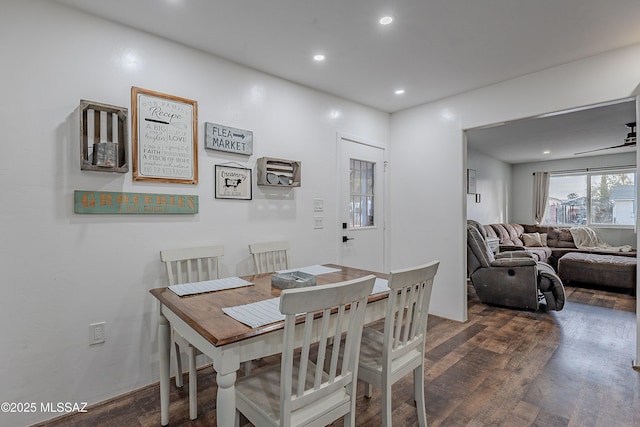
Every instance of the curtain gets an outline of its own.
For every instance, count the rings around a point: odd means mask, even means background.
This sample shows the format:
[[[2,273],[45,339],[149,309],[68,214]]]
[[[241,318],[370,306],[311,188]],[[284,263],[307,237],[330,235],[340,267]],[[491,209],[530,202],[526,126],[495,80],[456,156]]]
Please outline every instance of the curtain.
[[[533,219],[536,224],[540,224],[542,223],[548,202],[550,177],[549,172],[540,172],[542,171],[533,173],[534,180],[533,187]]]

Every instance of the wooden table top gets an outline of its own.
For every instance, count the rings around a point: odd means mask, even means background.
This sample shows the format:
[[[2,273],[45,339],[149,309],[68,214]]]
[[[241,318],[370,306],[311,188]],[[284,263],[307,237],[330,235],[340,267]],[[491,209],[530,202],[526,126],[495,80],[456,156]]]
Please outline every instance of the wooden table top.
[[[281,290],[271,286],[271,273],[241,277],[255,285],[238,288],[181,297],[166,287],[153,289],[149,292],[169,309],[215,346],[220,346],[284,328],[284,322],[275,323],[256,328],[252,328],[223,313],[222,308],[252,303],[280,296]],[[387,274],[332,264],[324,264],[328,267],[339,268],[339,272],[328,273],[317,276],[317,285],[323,285],[350,280],[373,274],[380,278],[388,279]],[[387,298],[387,293],[373,295],[369,298],[369,302]]]

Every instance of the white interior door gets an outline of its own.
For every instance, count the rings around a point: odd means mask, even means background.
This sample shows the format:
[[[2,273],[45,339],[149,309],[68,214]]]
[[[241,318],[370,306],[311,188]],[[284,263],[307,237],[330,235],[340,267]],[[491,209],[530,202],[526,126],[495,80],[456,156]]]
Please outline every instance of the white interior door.
[[[384,186],[385,164],[385,154],[384,149],[349,138],[338,136],[338,166],[339,198],[338,203],[339,215],[339,261],[342,265],[382,272],[386,272],[385,257]]]

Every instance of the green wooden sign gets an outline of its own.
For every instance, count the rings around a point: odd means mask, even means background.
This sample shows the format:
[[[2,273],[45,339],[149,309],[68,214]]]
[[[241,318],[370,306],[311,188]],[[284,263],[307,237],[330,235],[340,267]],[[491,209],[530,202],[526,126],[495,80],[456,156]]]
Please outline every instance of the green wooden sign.
[[[74,190],[74,212],[80,214],[193,214],[198,213],[198,195],[192,195],[137,193],[92,191]]]

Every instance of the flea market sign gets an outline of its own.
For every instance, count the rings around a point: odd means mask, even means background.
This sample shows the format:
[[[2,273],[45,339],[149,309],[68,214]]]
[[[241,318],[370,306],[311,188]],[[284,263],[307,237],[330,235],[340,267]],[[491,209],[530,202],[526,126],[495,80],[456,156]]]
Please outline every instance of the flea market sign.
[[[74,212],[80,214],[193,214],[198,213],[198,195],[136,193],[93,191],[75,190],[74,195]]]
[[[205,122],[205,148],[210,149],[246,155],[251,155],[253,152],[253,132],[212,123]]]

